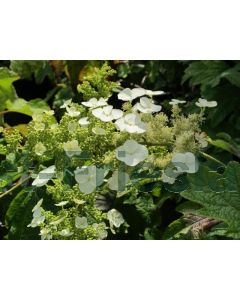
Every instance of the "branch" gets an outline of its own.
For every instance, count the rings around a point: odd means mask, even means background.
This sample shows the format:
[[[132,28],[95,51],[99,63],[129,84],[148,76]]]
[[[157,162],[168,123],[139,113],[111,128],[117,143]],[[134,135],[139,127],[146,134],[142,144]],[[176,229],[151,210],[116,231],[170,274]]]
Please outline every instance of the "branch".
[[[31,177],[32,176],[29,176],[23,180],[18,180],[20,181],[7,191],[1,194],[0,195],[0,199],[1,199],[6,196],[12,192],[20,186],[25,182],[29,180]]]

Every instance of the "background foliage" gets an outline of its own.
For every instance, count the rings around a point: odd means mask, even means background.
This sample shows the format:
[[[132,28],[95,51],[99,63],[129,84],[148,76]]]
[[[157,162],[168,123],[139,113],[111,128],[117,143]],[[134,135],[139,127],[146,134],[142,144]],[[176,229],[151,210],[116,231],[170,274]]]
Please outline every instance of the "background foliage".
[[[171,191],[156,183],[146,184],[141,189],[140,196],[124,194],[115,200],[108,195],[107,199],[111,207],[111,201],[116,201],[115,206],[121,211],[129,226],[128,234],[120,233],[109,238],[123,239],[238,239],[240,235],[239,215],[240,211],[240,161],[240,61],[110,61],[106,62],[102,61],[0,61],[0,126],[18,129],[24,141],[28,133],[27,125],[34,113],[54,109],[59,119],[63,116],[60,107],[65,99],[72,98],[79,103],[92,97],[110,97],[110,91],[118,87],[117,81],[124,87],[141,87],[152,90],[162,90],[167,93],[156,97],[156,101],[163,106],[166,112],[170,114],[169,100],[173,99],[188,100],[185,107],[186,113],[192,113],[196,111],[195,101],[200,97],[218,102],[218,106],[208,111],[204,125],[204,131],[209,135],[207,152],[213,159],[200,158],[202,165],[200,171],[196,174],[188,174],[188,189],[179,193]],[[13,157],[8,155],[8,151],[0,144],[0,219],[4,225],[1,229],[1,238],[18,239],[30,239],[39,238],[35,229],[27,228],[32,216],[31,210],[35,203],[28,201],[35,198],[32,188],[27,180],[23,190],[18,181],[25,171],[20,169],[20,164],[26,157]],[[120,104],[110,99],[110,103],[118,109]],[[96,69],[102,67],[98,77],[94,76]],[[136,174],[136,184],[140,177],[144,178],[144,174]],[[13,149],[16,137],[11,136]],[[199,193],[200,187],[205,190]]]

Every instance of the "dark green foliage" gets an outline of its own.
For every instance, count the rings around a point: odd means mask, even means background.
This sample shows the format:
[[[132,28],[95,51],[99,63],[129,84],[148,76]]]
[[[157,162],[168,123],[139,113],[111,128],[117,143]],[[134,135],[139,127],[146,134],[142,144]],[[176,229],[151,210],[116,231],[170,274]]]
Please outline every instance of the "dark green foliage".
[[[26,226],[31,223],[32,217],[32,210],[34,206],[37,202],[37,199],[33,197],[32,193],[32,189],[28,188],[24,188],[26,189],[21,190],[11,202],[6,214],[5,221],[6,221],[6,225],[9,229],[7,239],[39,239],[37,234],[38,230]]]
[[[30,80],[34,77],[34,80],[35,78],[37,84],[38,84],[42,83],[45,78],[45,77],[49,77],[49,79],[53,80],[54,78],[54,73],[49,63],[49,61],[41,60],[21,60],[23,61],[16,60],[12,60],[10,66],[11,69],[15,72],[20,75],[21,78],[25,79]]]
[[[240,164],[236,162],[230,162],[222,175],[212,172],[207,167],[203,167],[201,172],[189,176],[190,185],[189,189],[181,193],[183,197],[199,204],[203,207],[195,212],[200,216],[204,216],[221,221],[222,221],[228,225],[228,235],[229,235],[235,238],[240,238]]]
[[[29,163],[27,154],[21,152],[22,145],[26,142],[27,134],[23,131],[8,137],[9,145],[4,141],[2,127],[8,128],[12,125],[9,121],[17,116],[22,129],[26,129],[26,124],[36,112],[55,109],[54,119],[60,121],[63,111],[60,107],[66,99],[71,99],[76,104],[94,97],[111,97],[111,105],[116,106],[123,104],[115,101],[119,86],[132,88],[141,86],[146,89],[166,91],[164,95],[154,97],[155,102],[163,106],[163,111],[171,115],[169,101],[174,98],[187,101],[182,111],[186,115],[200,111],[194,104],[200,97],[212,101],[217,101],[218,106],[207,110],[203,128],[208,136],[208,146],[204,150],[211,158],[199,154],[200,168],[198,173],[179,176],[175,185],[163,183],[159,180],[162,170],[155,171],[150,178],[146,178],[149,170],[140,167],[131,174],[132,185],[122,194],[111,193],[99,194],[96,203],[100,208],[106,211],[115,207],[122,213],[129,226],[127,234],[123,229],[115,235],[111,235],[109,239],[240,239],[240,72],[240,61],[107,61],[25,61],[0,61],[0,136],[0,220],[4,225],[5,239],[39,239],[39,229],[27,227],[32,219],[32,209],[41,198],[30,186],[31,182],[18,186],[20,178],[26,173],[30,174],[35,165],[34,160]],[[45,94],[32,99],[20,98],[19,87],[15,82],[27,81],[33,89],[47,83]],[[51,195],[46,194],[44,189],[44,203],[51,207],[51,211],[58,210],[52,201]],[[71,187],[75,178],[63,178]],[[19,144],[19,150],[16,155],[16,144]],[[16,186],[12,193],[7,192]]]

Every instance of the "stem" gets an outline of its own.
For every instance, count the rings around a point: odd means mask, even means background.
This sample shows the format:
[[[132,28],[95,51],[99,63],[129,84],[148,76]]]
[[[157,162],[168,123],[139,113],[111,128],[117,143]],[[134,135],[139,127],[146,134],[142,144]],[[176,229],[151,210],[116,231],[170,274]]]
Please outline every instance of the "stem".
[[[13,112],[14,111],[9,110],[5,111],[7,110],[3,111],[1,111],[0,114],[0,116],[3,116],[5,114]]]
[[[200,151],[200,154],[207,159],[211,160],[225,167],[227,166],[224,164],[224,163],[208,154]]]
[[[31,176],[28,176],[28,177],[21,181],[20,181],[15,185],[7,191],[0,195],[0,199],[1,199],[7,195],[9,194],[20,186],[25,182],[31,178]]]

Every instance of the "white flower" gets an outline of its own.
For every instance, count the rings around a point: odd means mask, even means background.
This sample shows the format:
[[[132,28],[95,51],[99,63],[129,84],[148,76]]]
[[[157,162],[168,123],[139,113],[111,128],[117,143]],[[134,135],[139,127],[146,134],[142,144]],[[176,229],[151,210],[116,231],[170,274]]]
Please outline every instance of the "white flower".
[[[38,226],[44,222],[45,218],[46,217],[42,215],[41,212],[41,208],[37,209],[35,212],[34,210],[33,217],[33,218],[31,222],[27,227],[31,227],[34,228]]]
[[[92,109],[92,114],[99,119],[104,122],[107,122],[121,118],[123,116],[123,112],[119,109],[113,109],[113,106],[109,105],[101,108],[97,108],[93,110]]]
[[[78,120],[80,121],[78,123],[83,127],[88,127],[86,126],[91,123],[88,121],[88,117],[84,117]]]
[[[81,149],[80,148],[77,140],[74,140],[67,142],[63,144],[63,147],[68,157],[71,157],[75,155],[79,155],[81,153]]]
[[[172,159],[172,162],[175,167],[176,167],[178,172],[195,173],[198,171],[199,165],[199,164],[194,154],[190,152],[185,152],[187,153],[179,153],[175,155]]]
[[[55,205],[55,206],[59,206],[62,207],[68,204],[70,202],[68,201],[62,201],[56,204]]]
[[[143,113],[150,113],[159,112],[161,109],[163,107],[159,105],[155,105],[150,98],[145,97],[141,97],[143,98],[140,98],[140,102],[135,104],[133,107],[134,112],[135,111],[138,110]]]
[[[100,240],[104,240],[103,239],[107,238],[108,234],[108,232],[103,228],[106,228],[106,224],[104,223],[98,223],[100,224],[95,223],[91,226],[95,229],[98,236],[99,241]]]
[[[52,235],[50,231],[50,229],[44,228],[43,227],[40,231],[41,240],[50,240],[52,239]]]
[[[145,90],[145,94],[148,96],[152,97],[153,96],[162,95],[166,93],[163,91],[159,91]]]
[[[127,88],[123,90],[118,94],[118,99],[125,101],[131,101],[138,97],[140,97],[146,94],[146,93],[145,89],[141,88],[135,88],[131,90],[132,89]]]
[[[108,179],[108,184],[110,189],[113,190],[120,191],[124,191],[126,185],[130,180],[130,179],[129,175],[125,172],[118,171],[114,171],[111,178]]]
[[[71,233],[69,229],[64,229],[60,232],[59,233],[60,235],[64,237],[68,237],[73,235],[72,231]]]
[[[63,105],[59,108],[66,108],[67,112],[68,115],[72,117],[76,117],[80,115],[80,112],[75,109],[75,108],[71,106],[70,108],[70,106],[72,103],[72,99],[68,99],[70,100],[65,101]]]
[[[100,107],[103,106],[108,105],[107,101],[108,100],[101,97],[98,101],[96,98],[91,98],[89,101],[80,103],[85,106],[93,109],[94,108]]]
[[[102,128],[98,126],[97,126],[93,128],[92,127],[92,132],[97,135],[105,135],[106,131]]]
[[[74,172],[76,181],[79,183],[79,187],[80,191],[86,194],[89,194],[93,192],[97,186],[101,185],[103,181],[104,178],[103,169],[97,169],[96,166],[84,166],[81,168],[77,168]]]
[[[118,160],[122,161],[127,165],[131,166],[135,166],[142,161],[143,161],[147,158],[148,154],[148,149],[143,145],[137,143],[136,141],[132,140],[127,140],[124,144],[116,149],[116,156]]]
[[[88,222],[86,217],[81,217],[77,216],[75,219],[75,227],[79,229],[84,229],[88,227]]]
[[[63,222],[66,217],[67,216],[60,217],[62,216],[58,216],[55,220],[50,222],[50,225],[56,226]]]
[[[186,101],[184,100],[173,99],[168,103],[171,105],[176,105],[186,103]]]
[[[79,110],[78,112],[74,107],[67,107],[69,106],[66,107],[67,113],[70,117],[78,117],[80,114]]]
[[[35,151],[36,155],[41,156],[44,154],[47,149],[46,148],[43,143],[40,142],[36,144],[34,150],[35,148]]]
[[[182,169],[178,168],[177,169],[175,165],[171,165],[167,167],[162,173],[162,175],[161,180],[166,183],[173,184],[178,176],[179,175],[183,173]]]
[[[115,122],[117,128],[121,131],[126,131],[130,133],[142,133],[146,131],[146,123],[142,122],[139,116],[133,113],[130,113],[119,119]]]
[[[176,178],[177,177],[171,177],[167,176],[165,172],[163,172],[162,175],[161,180],[165,183],[173,184],[175,182]]]
[[[39,173],[36,178],[33,182],[32,185],[35,186],[40,187],[46,184],[53,176],[55,172],[55,165],[53,165],[45,169],[40,172]]]
[[[200,132],[202,133],[195,133],[195,138],[199,144],[201,148],[204,148],[208,146],[207,136],[205,132]]]
[[[45,219],[45,217],[46,216],[42,215],[42,210],[41,206],[43,201],[43,199],[39,200],[38,202],[32,210],[33,214],[33,218],[31,222],[28,226],[29,227],[35,228],[36,227],[43,223]]]
[[[32,212],[34,212],[41,207],[43,200],[43,198],[41,198],[37,203],[32,210]]]
[[[131,101],[139,97],[141,97],[145,95],[150,96],[150,97],[164,94],[164,92],[162,91],[156,91],[148,90],[141,88],[135,88],[131,89],[127,88],[123,90],[118,94],[118,99],[125,101]]]
[[[205,99],[200,98],[199,97],[198,102],[194,103],[197,105],[195,106],[202,107],[215,107],[217,106],[217,102],[215,101],[209,101]]]
[[[59,107],[61,108],[65,108],[69,106],[72,102],[72,99],[68,99],[70,100],[66,100],[62,106]]]
[[[121,213],[115,209],[110,209],[112,210],[108,211],[107,215],[108,221],[109,219],[110,226],[114,226],[118,228],[124,223],[124,219]]]

